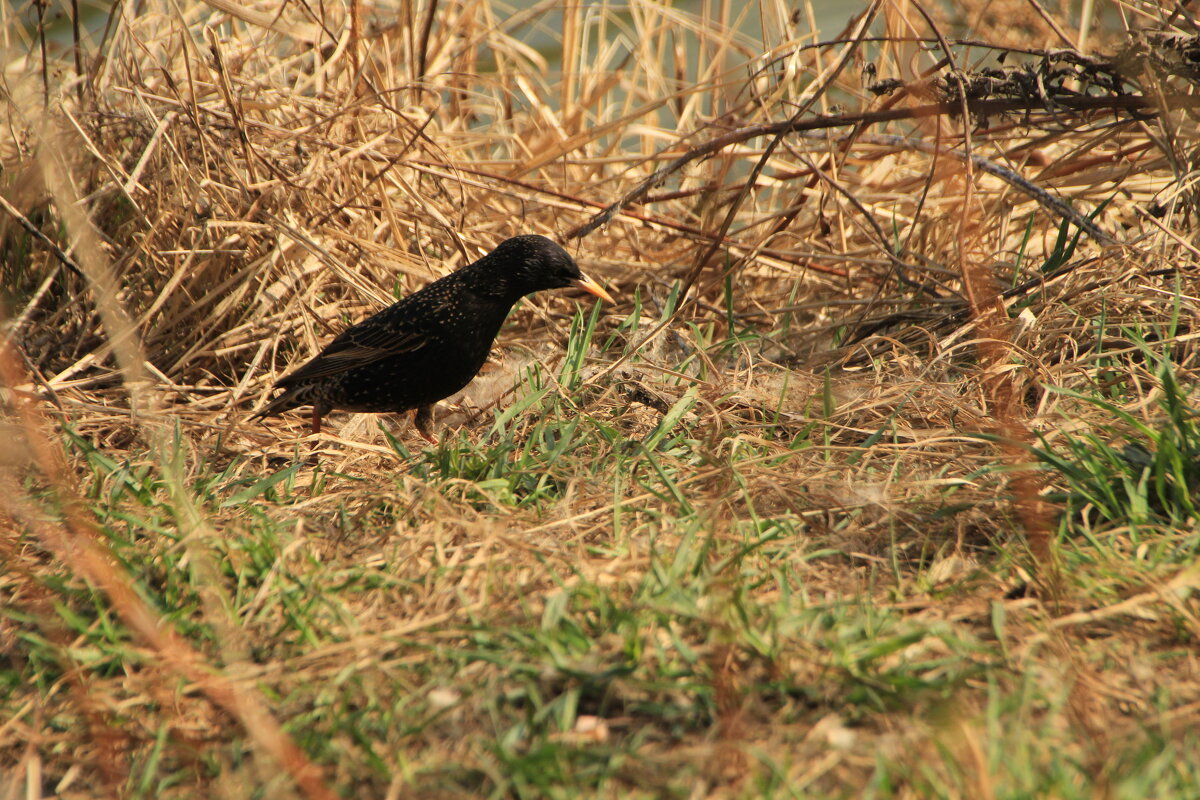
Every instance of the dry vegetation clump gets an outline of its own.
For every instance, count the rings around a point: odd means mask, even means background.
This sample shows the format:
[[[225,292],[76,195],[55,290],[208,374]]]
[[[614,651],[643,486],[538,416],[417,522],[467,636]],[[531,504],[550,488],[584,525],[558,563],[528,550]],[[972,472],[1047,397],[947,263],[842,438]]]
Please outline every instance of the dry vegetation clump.
[[[1200,430],[1197,420],[1196,73],[1200,43],[1182,9],[1136,0],[1100,3],[1087,21],[1038,3],[956,3],[956,19],[901,0],[873,3],[818,42],[807,9],[767,0],[752,4],[539,4],[517,11],[492,3],[247,4],[212,1],[112,6],[108,15],[57,31],[52,7],[34,4],[7,16],[0,138],[0,436],[0,796],[571,796],[1188,797],[1200,792],[1196,748]],[[312,437],[301,414],[248,425],[272,382],[350,324],[522,232],[556,238],[619,299],[614,307],[540,295],[515,308],[483,375],[439,410],[442,443],[427,448],[403,420],[337,413]]]

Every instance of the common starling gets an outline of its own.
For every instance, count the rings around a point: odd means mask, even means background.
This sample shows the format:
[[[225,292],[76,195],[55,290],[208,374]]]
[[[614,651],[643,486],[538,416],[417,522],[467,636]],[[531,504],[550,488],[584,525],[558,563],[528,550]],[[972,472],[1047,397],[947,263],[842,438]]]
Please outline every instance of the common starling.
[[[575,286],[612,303],[612,297],[596,282],[582,275],[574,260],[562,247],[541,235],[523,235],[506,240],[485,257],[442,278],[341,333],[313,359],[274,384],[285,391],[251,418],[258,419],[304,405],[312,405],[312,433],[319,432],[322,418],[333,409],[375,413],[402,412],[417,408],[417,427],[425,438],[434,441],[428,430],[431,405],[459,391],[479,372],[510,309],[521,297],[541,290]]]

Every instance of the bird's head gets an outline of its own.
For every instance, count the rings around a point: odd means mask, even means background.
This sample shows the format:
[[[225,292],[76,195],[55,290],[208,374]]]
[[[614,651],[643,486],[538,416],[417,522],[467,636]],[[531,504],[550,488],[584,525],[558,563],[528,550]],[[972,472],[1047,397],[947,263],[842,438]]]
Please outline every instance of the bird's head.
[[[477,264],[482,266],[486,263],[488,269],[503,287],[506,293],[515,298],[543,290],[574,286],[610,302],[614,300],[598,283],[582,274],[573,258],[560,246],[542,235],[521,235],[506,240]]]

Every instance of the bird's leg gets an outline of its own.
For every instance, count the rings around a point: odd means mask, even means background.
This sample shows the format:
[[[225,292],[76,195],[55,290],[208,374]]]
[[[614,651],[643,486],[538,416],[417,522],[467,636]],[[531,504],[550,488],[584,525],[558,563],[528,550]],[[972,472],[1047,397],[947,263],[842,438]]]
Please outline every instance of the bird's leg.
[[[312,406],[311,429],[311,434],[320,434],[323,411],[320,406],[315,404]]]
[[[414,416],[414,424],[419,434],[429,443],[435,445],[438,443],[438,439],[431,429],[433,421],[432,405],[418,407]]]

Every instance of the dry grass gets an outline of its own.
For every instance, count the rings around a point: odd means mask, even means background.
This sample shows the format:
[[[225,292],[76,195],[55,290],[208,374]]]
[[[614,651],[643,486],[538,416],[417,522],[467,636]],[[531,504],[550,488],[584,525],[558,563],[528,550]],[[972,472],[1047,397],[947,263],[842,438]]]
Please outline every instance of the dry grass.
[[[946,35],[1014,46],[997,2],[964,10],[965,29],[903,1],[874,4],[817,47],[803,11],[773,0],[680,10],[652,1],[508,8],[485,3],[247,6],[209,3],[121,6],[74,51],[7,17],[0,234],[4,321],[0,629],[0,796],[566,796],[1191,797],[1200,789],[1193,753],[1200,688],[1195,662],[1200,432],[1194,418],[1198,297],[1190,40],[1134,39],[1122,26],[1185,33],[1183,22],[1151,3],[1102,4],[1105,24],[1087,31],[1048,11],[1021,36],[1021,47],[1124,51],[1123,95],[1097,87],[1088,63],[1060,84],[1088,97],[1036,95],[964,92],[941,60]],[[405,421],[335,413],[325,434],[310,438],[302,414],[249,426],[270,384],[345,326],[522,231],[559,238],[620,300],[600,310],[559,295],[539,296],[514,310],[487,373],[441,408],[442,444],[423,450]],[[977,73],[995,51],[955,44],[952,66]],[[890,95],[867,90],[878,79],[898,79]]]

